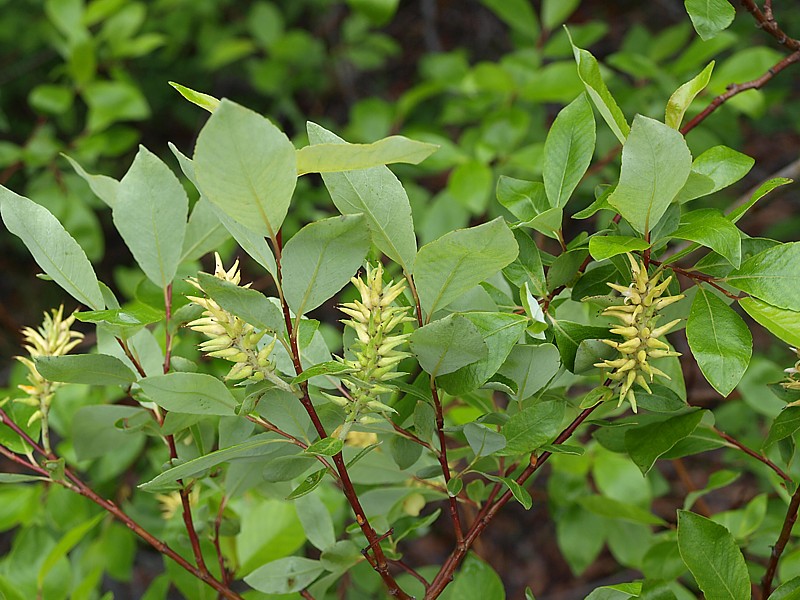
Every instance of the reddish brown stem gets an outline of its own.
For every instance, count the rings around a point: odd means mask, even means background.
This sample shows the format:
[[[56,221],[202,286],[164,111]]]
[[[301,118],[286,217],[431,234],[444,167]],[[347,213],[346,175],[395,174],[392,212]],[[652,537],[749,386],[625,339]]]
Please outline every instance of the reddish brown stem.
[[[657,260],[651,259],[650,262],[657,266],[665,266],[677,273],[693,280],[706,283],[719,291],[728,297],[734,300],[738,300],[742,297],[732,293],[717,283],[717,278],[700,273],[698,273],[686,270],[676,265],[664,263]]]
[[[687,493],[695,492],[697,489],[692,479],[690,474],[683,463],[682,459],[678,458],[672,460],[673,467]],[[697,512],[706,517],[710,517],[712,512],[703,498],[699,497],[696,502]]]
[[[410,596],[401,589],[389,570],[387,559],[380,545],[380,538],[368,520],[348,473],[341,451],[332,457],[344,494],[354,513],[357,522],[368,543],[369,547],[374,554],[375,560],[369,562],[382,579],[388,590],[390,596],[404,600],[412,600]],[[296,374],[300,375],[303,371],[297,339],[297,333],[294,329],[288,305],[281,294],[281,304],[290,345],[293,365]],[[320,439],[327,437],[327,433],[311,400],[308,390],[308,381],[300,383],[301,393],[300,400],[310,419]],[[276,260],[278,281],[282,283],[281,257],[281,232],[275,237],[276,253]]]
[[[494,501],[496,486],[490,497],[484,505],[466,535],[463,544],[457,546],[448,558],[432,582],[424,597],[425,600],[433,600],[439,596],[452,579],[456,570],[471,546],[498,512],[513,496],[508,490],[498,499]],[[562,431],[553,443],[554,445],[563,444],[600,404],[594,406],[583,410],[566,429]],[[536,457],[532,456],[530,463],[516,479],[517,483],[523,485],[548,459],[553,454],[547,451]]]
[[[800,50],[800,40],[791,38],[779,27],[772,14],[771,2],[766,2],[764,12],[761,11],[754,0],[742,0],[742,5],[750,12],[757,22],[758,26],[775,38],[779,44],[792,51]]]
[[[224,557],[221,549],[220,538],[220,532],[223,516],[227,501],[227,497],[223,496],[221,499],[219,509],[218,509],[214,524],[214,537],[213,541],[218,561],[222,583],[226,586],[230,586],[230,573],[225,564]]]
[[[764,464],[768,467],[786,482],[788,483],[792,482],[791,477],[787,474],[776,464],[764,455],[759,453],[748,447],[736,439],[713,426],[712,430],[719,436],[727,442],[753,458]]]
[[[728,85],[726,92],[714,98],[702,111],[683,126],[680,131],[685,135],[698,125],[720,106],[731,98],[745,91],[752,89],[759,89],[772,79],[775,75],[790,65],[800,60],[800,49],[796,49],[793,53],[785,57],[768,70],[768,71],[756,79],[740,84],[735,83]]]
[[[761,593],[762,600],[766,600],[769,596],[772,590],[772,584],[777,568],[779,560],[790,538],[792,529],[797,519],[798,511],[800,508],[800,486],[791,497],[791,498],[779,537],[775,545],[772,549],[766,571],[761,582]]]
[[[213,588],[225,598],[232,600],[242,600],[241,596],[231,590],[225,585],[211,575],[209,571],[193,565],[187,561],[164,542],[158,539],[133,520],[113,502],[102,497],[97,494],[69,469],[64,469],[65,476],[69,481],[50,480],[56,483],[74,491],[90,500],[111,514],[159,552],[170,558],[187,571]],[[58,460],[54,454],[47,452],[15,423],[4,411],[0,408],[0,420],[43,457],[50,461]],[[31,465],[27,466],[38,473],[50,475],[44,469]]]
[[[431,376],[430,385],[434,405],[438,439],[439,441],[440,449],[437,455],[446,484],[451,480],[451,474],[448,462],[447,453],[446,437],[444,431],[444,420],[442,406],[435,383],[434,378]],[[464,535],[456,498],[448,493],[448,498],[449,510],[455,533],[457,544],[462,546],[464,539]]]

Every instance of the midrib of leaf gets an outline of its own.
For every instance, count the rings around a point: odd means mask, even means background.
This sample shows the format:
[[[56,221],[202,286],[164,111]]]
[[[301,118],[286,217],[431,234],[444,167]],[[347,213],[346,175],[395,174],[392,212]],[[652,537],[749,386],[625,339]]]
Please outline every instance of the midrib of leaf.
[[[207,240],[213,236],[217,229],[221,228],[225,229],[223,224],[219,223],[208,231],[205,234],[198,238],[196,242],[188,247],[185,252],[181,252],[181,262],[199,247]]]
[[[574,125],[570,127],[570,134],[568,140],[567,151],[566,155],[568,159],[561,170],[561,178],[558,189],[558,197],[556,198],[557,206],[561,206],[561,197],[564,186],[564,182],[566,177],[567,167],[570,161],[571,157],[571,151],[573,144],[573,139],[572,135],[575,130],[575,126]]]
[[[153,198],[152,194],[148,194],[151,200],[150,207],[151,219],[154,235],[156,253],[162,280],[162,288],[166,288],[168,284],[166,280],[166,274],[164,268],[164,264],[159,234],[159,230],[157,226],[157,221],[156,217],[155,204],[152,200]]]
[[[313,272],[313,276],[309,279],[309,284],[306,288],[305,292],[299,305],[295,322],[297,327],[299,327],[301,317],[304,313],[304,307],[307,303],[314,281],[315,281],[321,265],[322,259],[326,250],[333,240],[331,239],[324,243],[322,250],[319,254]]]
[[[651,153],[651,161],[653,177],[651,179],[650,199],[648,205],[645,223],[645,236],[650,232],[650,218],[655,198],[655,193],[656,171],[657,162],[654,149],[652,144],[650,144],[649,149]]]
[[[353,184],[348,174],[343,172],[345,180],[355,194],[360,199],[361,206],[353,206],[352,203],[348,203],[356,210],[367,214],[370,218],[371,222],[375,224],[379,229],[383,237],[388,244],[399,259],[401,267],[406,271],[407,267],[403,256],[389,236],[387,234],[383,224],[379,223],[377,218],[362,196],[358,189]]]
[[[736,600],[736,596],[733,594],[732,590],[729,586],[722,574],[717,568],[715,564],[711,559],[712,555],[706,553],[703,547],[700,547],[700,553],[711,568],[729,595],[733,600]]]
[[[245,174],[245,181],[248,188],[257,208],[258,212],[266,226],[270,239],[274,239],[275,235],[270,222],[258,198],[258,194],[250,175],[249,170],[245,169],[245,165],[242,156],[241,149],[238,143],[238,136],[235,136],[234,142],[235,156]]]
[[[723,352],[721,346],[719,342],[719,338],[717,334],[717,330],[714,316],[710,303],[704,291],[701,290],[701,292],[704,303],[706,303],[706,307],[709,314],[709,321],[712,331],[713,336],[713,340],[717,350],[717,354],[722,358]]]
[[[449,286],[461,264],[466,260],[466,256],[462,256],[458,261],[455,267],[450,272],[445,280],[444,285],[440,288],[439,292],[435,298],[431,305],[430,312],[428,316],[428,321],[430,321],[431,316],[435,313],[435,308],[439,302],[444,292]]]

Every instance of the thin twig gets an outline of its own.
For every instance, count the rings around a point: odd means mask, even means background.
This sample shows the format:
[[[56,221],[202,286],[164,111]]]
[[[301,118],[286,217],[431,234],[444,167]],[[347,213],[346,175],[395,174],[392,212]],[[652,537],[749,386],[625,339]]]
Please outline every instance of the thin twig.
[[[791,534],[792,529],[797,519],[798,511],[800,507],[800,486],[791,497],[791,498],[779,537],[775,545],[772,549],[766,571],[761,582],[761,586],[762,600],[766,600],[769,596],[772,590],[772,584],[777,568],[779,560],[787,544]]]
[[[389,560],[392,564],[396,565],[413,577],[422,583],[422,584],[426,590],[430,587],[430,583],[418,572],[403,561],[398,559],[399,560]]]
[[[651,259],[651,263],[657,266],[664,266],[674,271],[674,272],[696,281],[704,282],[713,287],[728,297],[734,300],[738,300],[743,297],[732,293],[717,283],[717,278],[700,273],[689,271],[675,265],[665,263],[657,260]]]
[[[692,479],[681,458],[676,458],[671,461],[675,470],[687,493],[695,492],[697,489]],[[696,505],[700,514],[706,517],[711,517],[712,511],[702,497],[698,497],[696,501]]]
[[[476,518],[466,535],[463,544],[457,546],[445,562],[433,580],[425,596],[425,600],[433,600],[438,597],[453,578],[455,571],[470,547],[502,507],[513,497],[509,489],[498,499],[493,502],[495,490],[500,489],[496,486]],[[598,403],[592,407],[585,409],[575,418],[569,426],[562,431],[552,444],[557,445],[564,443],[601,403]],[[537,458],[532,454],[530,463],[516,479],[517,484],[523,485],[548,459],[553,454],[547,450]]]
[[[412,600],[410,596],[400,588],[388,567],[388,561],[380,545],[380,538],[370,523],[362,506],[349,475],[342,453],[340,452],[332,457],[336,471],[339,475],[340,483],[344,494],[353,511],[357,523],[368,542],[368,546],[374,554],[374,562],[367,553],[365,555],[388,589],[390,596],[404,600]],[[288,305],[281,291],[282,285],[281,249],[282,239],[280,230],[272,239],[276,257],[277,275],[276,282],[291,350],[291,358],[296,375],[301,375],[303,371],[297,339],[297,331],[294,327]],[[310,419],[320,439],[327,438],[327,433],[310,398],[307,380],[300,383],[301,394],[300,400]]]
[[[764,464],[777,474],[782,479],[788,483],[792,482],[791,477],[772,461],[764,455],[759,453],[745,445],[736,439],[715,427],[711,427],[712,431],[731,445],[737,448],[746,454]]]
[[[758,26],[775,38],[779,44],[792,51],[800,50],[800,40],[790,38],[779,26],[773,17],[770,2],[765,7],[765,12],[762,12],[754,0],[742,0],[742,5],[750,12],[757,22]],[[769,14],[767,15],[766,9],[768,9]]]
[[[129,516],[113,502],[98,495],[75,474],[69,469],[65,467],[64,472],[66,480],[55,480],[48,476],[52,482],[74,491],[90,500],[111,514],[159,552],[170,558],[187,571],[213,588],[225,598],[232,600],[243,600],[241,596],[213,577],[207,569],[203,569],[190,563],[168,545],[151,534]],[[0,420],[35,450],[39,454],[48,460],[55,461],[59,459],[51,452],[47,452],[15,423],[4,410],[0,408]],[[27,467],[39,473],[45,470],[31,465]]]
[[[430,378],[430,386],[434,405],[438,439],[439,439],[440,450],[437,455],[446,484],[450,482],[451,476],[447,455],[446,437],[444,431],[444,420],[441,401],[439,397],[437,388],[433,377]],[[449,509],[456,537],[456,540],[459,545],[463,544],[464,535],[456,498],[448,493],[448,499]]]
[[[685,135],[698,125],[720,106],[731,98],[745,91],[752,89],[759,89],[772,79],[775,75],[790,65],[800,60],[800,50],[796,49],[793,53],[783,58],[765,73],[756,79],[740,84],[734,83],[727,86],[727,90],[713,99],[702,111],[683,126],[680,131]]]

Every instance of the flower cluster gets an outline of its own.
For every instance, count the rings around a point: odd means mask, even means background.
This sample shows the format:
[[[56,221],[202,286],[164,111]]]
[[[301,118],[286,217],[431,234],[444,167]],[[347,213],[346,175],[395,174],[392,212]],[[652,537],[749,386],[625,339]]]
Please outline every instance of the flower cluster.
[[[794,365],[794,366],[785,370],[789,379],[781,384],[786,390],[795,390],[800,391],[800,349],[792,347],[790,349],[796,354],[797,360]]]
[[[360,293],[361,299],[340,305],[339,309],[350,318],[342,321],[344,325],[353,329],[358,337],[351,348],[355,360],[341,360],[354,371],[343,381],[349,392],[350,399],[325,395],[330,399],[345,408],[348,414],[346,422],[339,432],[340,439],[346,436],[353,422],[368,423],[378,421],[371,413],[393,412],[393,409],[379,400],[380,395],[392,391],[384,383],[402,375],[395,367],[410,354],[399,349],[411,335],[396,332],[406,322],[413,321],[413,317],[408,316],[409,307],[392,306],[393,301],[405,291],[404,281],[383,283],[383,266],[379,263],[374,268],[367,265],[365,281],[355,277],[350,279]]]
[[[220,307],[218,303],[205,295],[203,288],[196,279],[192,278],[188,281],[204,294],[202,297],[188,295],[188,299],[201,306],[204,310],[201,317],[187,324],[190,328],[206,335],[209,339],[199,345],[202,352],[211,357],[224,359],[234,363],[224,379],[246,383],[255,383],[267,379],[283,389],[291,390],[288,384],[275,374],[275,365],[270,359],[270,355],[275,346],[277,337],[259,348],[259,344],[266,335],[267,330],[258,330],[245,321]],[[238,260],[226,271],[218,254],[215,253],[215,276],[234,285],[239,285],[241,279]]]
[[[38,371],[35,365],[35,359],[39,357],[65,355],[83,340],[83,334],[70,329],[75,320],[75,313],[64,319],[62,305],[56,310],[44,314],[44,320],[38,330],[28,327],[22,330],[25,342],[24,346],[30,357],[17,356],[16,359],[27,367],[28,371],[27,380],[29,384],[22,384],[17,387],[28,395],[24,398],[17,398],[18,402],[37,407],[37,411],[29,419],[29,424],[41,419],[45,422],[55,390],[63,384],[46,380]]]
[[[633,388],[634,383],[650,393],[649,385],[657,375],[670,379],[666,373],[651,365],[650,360],[672,356],[680,356],[680,353],[672,351],[667,343],[659,339],[679,323],[680,318],[658,327],[655,325],[660,317],[659,311],[684,297],[683,293],[675,296],[664,295],[672,279],[671,275],[659,283],[663,271],[659,269],[651,277],[645,267],[628,254],[634,281],[627,287],[611,283],[607,284],[621,294],[624,299],[623,304],[610,306],[603,311],[603,315],[617,319],[621,323],[609,331],[624,338],[622,342],[606,339],[601,341],[619,351],[620,356],[613,360],[606,360],[594,366],[610,370],[608,377],[617,384],[619,392],[619,405],[627,399],[633,411],[638,411]]]

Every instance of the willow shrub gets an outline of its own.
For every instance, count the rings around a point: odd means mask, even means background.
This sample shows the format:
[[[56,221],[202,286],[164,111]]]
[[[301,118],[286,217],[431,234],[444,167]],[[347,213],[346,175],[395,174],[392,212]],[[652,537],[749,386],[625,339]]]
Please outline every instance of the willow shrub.
[[[715,427],[715,411],[695,405],[687,393],[674,338],[683,327],[693,359],[721,399],[733,393],[752,361],[752,334],[738,307],[788,345],[800,346],[800,244],[746,236],[736,225],[752,206],[786,179],[768,180],[743,204],[728,211],[696,207],[696,200],[733,184],[751,170],[753,159],[722,145],[693,157],[680,130],[686,110],[709,81],[712,64],[665,100],[665,120],[623,114],[604,83],[593,55],[573,46],[584,91],[559,113],[546,139],[542,182],[499,177],[496,198],[507,216],[448,232],[419,248],[408,196],[386,164],[421,162],[437,147],[398,136],[352,145],[317,124],[308,123],[309,146],[298,149],[272,121],[238,104],[176,86],[189,100],[211,112],[190,158],[171,146],[185,178],[201,195],[192,208],[182,182],[162,160],[143,147],[121,181],[75,168],[112,212],[114,225],[147,279],[124,303],[99,279],[81,247],[46,208],[1,187],[2,222],[23,241],[46,275],[80,304],[78,312],[53,310],[39,328],[26,328],[22,362],[29,378],[1,408],[0,451],[17,470],[3,475],[3,527],[20,526],[0,578],[0,588],[7,598],[94,598],[105,576],[130,580],[137,536],[165,556],[166,571],[153,582],[145,597],[164,598],[171,584],[190,598],[336,597],[336,590],[350,589],[348,597],[503,598],[503,585],[490,566],[468,551],[506,503],[533,504],[526,484],[550,459],[550,504],[562,552],[577,573],[589,565],[607,542],[619,564],[640,571],[634,581],[595,590],[593,598],[670,597],[749,598],[752,580],[769,596],[800,500],[794,456],[800,396],[797,365],[763,391],[785,402],[755,450]],[[724,446],[744,451],[773,497],[761,493],[739,509],[711,516],[699,508],[702,495],[736,480],[734,457],[672,515],[656,514],[652,502],[666,490],[656,462],[708,452]],[[565,241],[561,222],[595,152],[596,113],[623,145],[620,180],[597,188],[595,202],[571,218],[605,214],[602,228]],[[338,215],[309,222],[289,238],[280,229],[292,205],[297,179],[319,172]],[[443,564],[414,568],[403,561],[403,549],[440,519],[449,522],[455,545]],[[242,280],[237,259],[216,258],[213,273],[198,272],[198,261],[231,238],[263,271],[258,291]],[[800,584],[788,563],[773,598],[788,598]],[[341,318],[339,330],[312,318],[335,310]],[[555,239],[562,251],[551,256],[533,239]],[[31,508],[44,501],[48,518]]]

